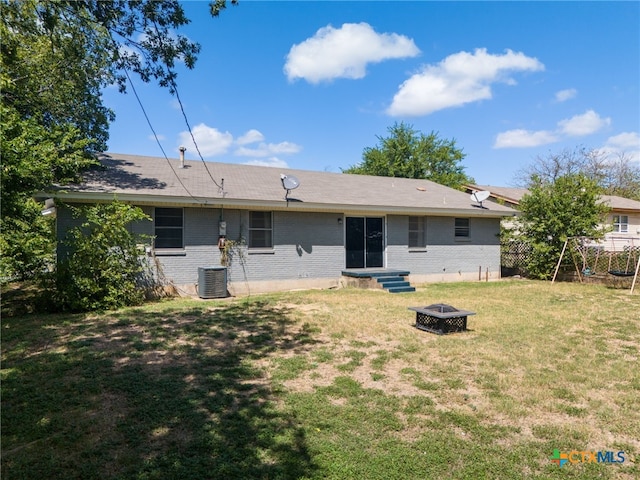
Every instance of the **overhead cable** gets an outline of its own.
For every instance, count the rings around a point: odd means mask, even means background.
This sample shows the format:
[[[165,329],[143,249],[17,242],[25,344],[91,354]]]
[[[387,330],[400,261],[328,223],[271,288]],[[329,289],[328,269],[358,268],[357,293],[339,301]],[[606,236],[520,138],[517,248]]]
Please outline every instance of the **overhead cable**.
[[[124,69],[125,74],[131,86],[132,90],[134,94],[149,126],[159,147],[163,154],[167,162],[174,174],[176,178],[180,184],[188,194],[193,199],[200,203],[204,203],[194,196],[184,184],[178,175],[173,165],[169,159],[155,131],[148,115],[130,77],[128,71]]]
[[[176,75],[168,65],[166,65],[169,81],[174,92],[186,124],[188,130],[196,150],[211,180],[216,186],[223,197],[225,196],[224,187],[217,182],[211,173],[209,169],[206,161],[205,161],[197,143],[180,97],[177,85],[174,79]],[[154,27],[158,36],[159,41],[162,47],[162,37],[158,30],[157,25],[154,20]]]

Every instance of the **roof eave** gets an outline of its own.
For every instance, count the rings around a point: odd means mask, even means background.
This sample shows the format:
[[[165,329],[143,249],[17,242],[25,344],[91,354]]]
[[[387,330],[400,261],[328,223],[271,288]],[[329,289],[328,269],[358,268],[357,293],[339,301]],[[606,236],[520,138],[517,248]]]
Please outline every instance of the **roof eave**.
[[[610,205],[610,212],[608,213],[617,213],[634,214],[638,214],[640,213],[640,209],[629,208],[611,207]]]
[[[475,207],[471,205],[467,208],[437,207],[420,207],[344,204],[336,203],[302,202],[298,200],[257,200],[226,198],[213,198],[181,196],[145,195],[125,193],[101,192],[58,191],[56,192],[43,192],[35,195],[40,198],[53,197],[66,202],[92,203],[97,202],[109,202],[115,199],[124,202],[143,206],[166,205],[185,207],[216,208],[251,208],[263,210],[304,211],[346,213],[407,214],[412,215],[457,216],[495,218],[501,218],[517,215],[518,211],[500,211]]]

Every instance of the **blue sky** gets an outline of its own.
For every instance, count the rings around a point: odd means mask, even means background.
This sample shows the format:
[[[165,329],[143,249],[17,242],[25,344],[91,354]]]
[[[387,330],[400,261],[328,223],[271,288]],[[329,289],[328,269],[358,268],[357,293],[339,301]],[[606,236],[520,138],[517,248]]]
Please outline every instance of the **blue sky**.
[[[442,139],[453,139],[466,155],[462,166],[480,184],[513,186],[517,172],[534,162],[535,158],[578,147],[601,149],[613,158],[621,154],[640,162],[640,2],[386,2],[352,1],[348,2],[258,1],[242,0],[215,19],[208,15],[208,2],[183,2],[191,24],[179,31],[203,47],[194,70],[178,67],[178,91],[201,153],[207,161],[337,172],[361,161],[364,148],[376,146],[395,122],[404,122],[423,133],[437,132]],[[110,130],[109,151],[117,153],[163,156],[134,96],[109,88],[104,91],[104,103],[115,111],[117,117]],[[179,145],[187,146],[186,158],[199,159],[176,100],[166,89],[133,78],[140,98],[169,158],[177,158]]]

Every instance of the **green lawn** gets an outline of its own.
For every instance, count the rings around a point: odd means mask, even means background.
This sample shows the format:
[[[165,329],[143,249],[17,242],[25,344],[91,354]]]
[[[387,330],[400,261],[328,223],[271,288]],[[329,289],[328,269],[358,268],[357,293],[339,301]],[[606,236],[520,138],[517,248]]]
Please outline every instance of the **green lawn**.
[[[4,317],[2,323],[2,479],[330,479],[389,479],[640,478],[640,423],[640,295],[602,286],[524,281],[499,282],[427,285],[410,294],[392,295],[384,292],[350,289],[296,292],[215,301],[173,300],[102,314]],[[413,328],[414,316],[406,307],[443,302],[478,313],[469,319],[469,332],[439,336]],[[554,451],[624,452],[624,463],[569,463],[561,467],[550,461]]]

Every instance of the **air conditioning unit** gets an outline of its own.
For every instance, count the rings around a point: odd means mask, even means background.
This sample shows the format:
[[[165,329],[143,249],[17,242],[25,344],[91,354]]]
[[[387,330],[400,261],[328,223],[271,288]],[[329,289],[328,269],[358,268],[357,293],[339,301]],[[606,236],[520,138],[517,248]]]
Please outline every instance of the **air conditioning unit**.
[[[198,293],[200,298],[206,299],[227,297],[227,267],[198,267]]]

